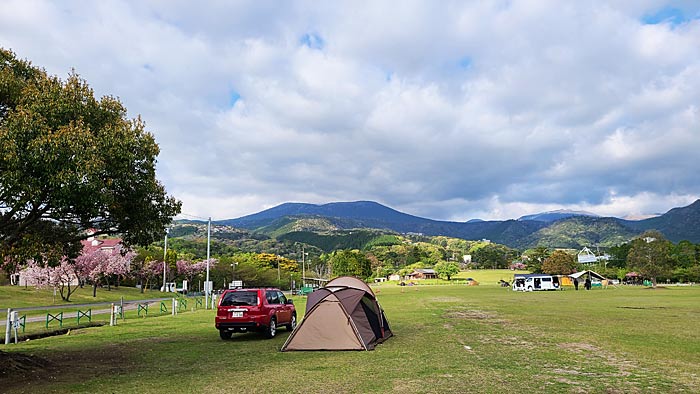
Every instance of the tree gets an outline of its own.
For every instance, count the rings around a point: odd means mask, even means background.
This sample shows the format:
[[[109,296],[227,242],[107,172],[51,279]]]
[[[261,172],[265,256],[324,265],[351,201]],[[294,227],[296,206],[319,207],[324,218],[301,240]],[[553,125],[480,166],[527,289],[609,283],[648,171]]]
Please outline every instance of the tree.
[[[676,245],[672,249],[672,255],[674,262],[677,267],[684,268],[689,268],[697,264],[698,252],[698,247],[694,244],[686,240],[682,240]]]
[[[555,250],[551,255],[544,260],[541,267],[541,272],[549,274],[560,274],[567,275],[576,272],[577,262],[574,256],[562,250]]]
[[[506,268],[510,265],[510,260],[516,256],[516,252],[513,250],[503,245],[491,243],[478,246],[471,249],[472,261],[476,262],[481,268],[491,268],[495,269],[500,268]]]
[[[650,279],[653,287],[656,287],[657,279],[662,276],[671,274],[672,264],[671,251],[672,243],[664,238],[664,237],[659,231],[647,231],[631,242],[631,247],[628,256],[628,269],[636,271],[646,278]]]
[[[59,265],[54,267],[47,267],[41,266],[33,261],[29,261],[23,272],[26,282],[38,288],[51,287],[57,288],[62,299],[67,302],[70,302],[70,297],[79,287],[79,279],[75,264],[71,263],[67,259],[63,259]]]
[[[525,262],[527,269],[534,273],[538,273],[542,272],[542,265],[545,260],[552,252],[546,247],[540,246],[533,249],[526,251],[524,255],[528,258]]]
[[[98,249],[81,255],[75,260],[76,271],[80,273],[81,278],[86,278],[90,280],[93,285],[93,297],[95,297],[97,287],[102,281],[106,281],[109,289],[111,290],[111,283],[109,279],[114,276],[119,277],[124,276],[128,274],[131,262],[136,254],[130,251],[123,253],[122,248],[118,247],[110,251]]]
[[[371,274],[371,262],[364,254],[356,250],[340,250],[342,251],[337,251],[332,254],[329,261],[332,268],[332,272],[334,276],[342,276],[346,275],[353,276],[360,278],[368,278]]]
[[[137,274],[138,277],[145,281],[145,285],[142,286],[142,291],[144,287],[148,287],[153,283],[157,283],[163,280],[163,276],[164,264],[165,264],[166,276],[170,274],[170,267],[166,264],[162,261],[154,260],[143,262]]]
[[[206,260],[194,263],[184,260],[178,260],[176,264],[178,274],[185,277],[188,282],[190,287],[195,283],[193,281],[196,276],[206,271],[207,264]],[[213,264],[213,260],[210,258],[210,269]]]
[[[630,243],[626,243],[616,246],[610,247],[608,253],[610,257],[607,264],[608,267],[613,267],[622,268],[626,266],[627,259],[631,245]]]
[[[450,278],[460,272],[459,266],[456,262],[452,262],[440,261],[434,266],[434,270],[435,270],[439,277],[446,277],[448,281],[452,279]]]
[[[86,229],[95,229],[94,236],[105,234],[120,234],[125,245],[140,244],[145,245],[162,238],[165,227],[180,210],[181,203],[168,195],[155,176],[155,162],[160,149],[140,118],[128,119],[126,108],[115,97],[105,96],[98,100],[86,82],[73,72],[65,82],[33,66],[27,61],[18,60],[11,51],[0,48],[0,254],[5,265],[21,264],[30,254],[36,264],[59,265],[64,255],[71,260],[79,255],[79,241],[88,237]]]

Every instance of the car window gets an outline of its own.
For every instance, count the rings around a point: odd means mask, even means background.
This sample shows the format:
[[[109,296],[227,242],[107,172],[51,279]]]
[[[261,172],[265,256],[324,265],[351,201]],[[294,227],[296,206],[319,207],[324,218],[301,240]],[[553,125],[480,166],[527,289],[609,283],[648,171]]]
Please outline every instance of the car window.
[[[276,293],[278,293],[279,301],[280,304],[286,304],[287,300],[283,293],[279,292]]]
[[[266,295],[267,301],[269,304],[279,304],[279,300],[278,295],[276,291],[266,291]]]
[[[235,291],[224,294],[223,298],[220,304],[222,306],[253,306],[258,304],[258,296],[256,291]]]

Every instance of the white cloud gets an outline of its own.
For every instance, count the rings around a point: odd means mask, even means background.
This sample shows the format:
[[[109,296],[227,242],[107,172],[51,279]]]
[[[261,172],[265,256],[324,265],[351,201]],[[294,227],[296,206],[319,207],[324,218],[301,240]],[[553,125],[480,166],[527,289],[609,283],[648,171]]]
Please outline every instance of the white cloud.
[[[235,2],[70,2],[5,1],[0,19],[0,43],[55,74],[66,75],[73,66],[99,93],[119,96],[133,116],[140,113],[161,146],[158,171],[169,192],[184,201],[183,213],[219,219],[242,216],[288,201],[323,203],[333,201],[373,200],[426,217],[455,220],[509,218],[541,210],[572,208],[614,215],[664,211],[700,197],[698,169],[700,76],[700,6],[694,1],[611,1],[590,3],[531,0],[497,0],[481,2],[402,2],[400,7],[390,2]],[[674,6],[687,18],[645,25],[644,18]]]

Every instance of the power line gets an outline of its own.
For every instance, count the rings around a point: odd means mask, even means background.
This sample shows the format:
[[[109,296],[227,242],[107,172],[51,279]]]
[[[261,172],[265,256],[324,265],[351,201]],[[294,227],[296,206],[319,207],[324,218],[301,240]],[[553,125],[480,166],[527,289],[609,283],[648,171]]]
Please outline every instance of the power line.
[[[205,220],[209,220],[209,218],[202,217],[190,214],[184,213],[179,213],[176,217],[180,216],[184,216],[197,219]]]

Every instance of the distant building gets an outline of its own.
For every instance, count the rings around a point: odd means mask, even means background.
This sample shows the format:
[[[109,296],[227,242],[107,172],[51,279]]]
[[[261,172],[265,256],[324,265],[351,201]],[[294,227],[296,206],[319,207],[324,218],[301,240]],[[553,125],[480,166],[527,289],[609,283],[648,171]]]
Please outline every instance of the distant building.
[[[100,239],[96,238],[91,234],[94,234],[94,230],[89,230],[87,233],[91,235],[85,240],[81,240],[82,247],[82,254],[90,253],[96,250],[104,250],[110,252],[116,248],[123,240],[119,238],[112,238]]]
[[[418,280],[427,279],[436,279],[437,277],[435,270],[431,269],[416,269],[411,273],[406,276],[410,279],[420,279]]]

